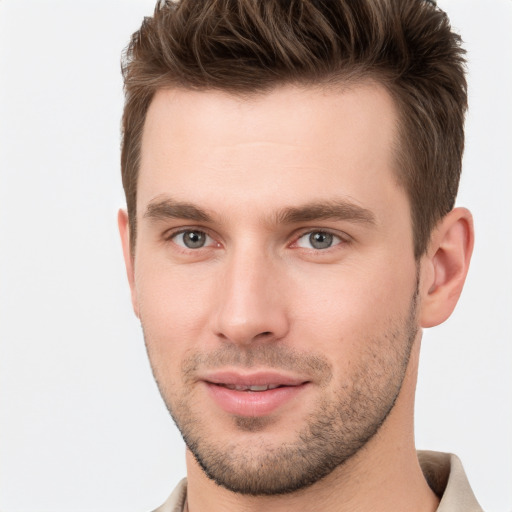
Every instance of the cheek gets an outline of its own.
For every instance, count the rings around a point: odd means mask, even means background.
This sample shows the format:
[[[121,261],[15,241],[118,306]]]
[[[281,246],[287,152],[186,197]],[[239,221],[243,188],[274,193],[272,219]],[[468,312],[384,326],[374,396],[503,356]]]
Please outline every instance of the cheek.
[[[179,351],[187,349],[187,341],[191,339],[199,342],[209,317],[208,310],[214,288],[214,281],[190,266],[186,268],[177,268],[167,264],[160,264],[154,262],[139,266],[136,270],[136,286],[141,322],[143,326],[147,343],[158,347],[159,352],[173,351],[174,357]]]
[[[414,263],[402,262],[401,266],[395,262],[381,258],[375,264],[337,266],[326,271],[298,276],[295,284],[296,288],[291,296],[297,298],[294,306],[289,308],[293,311],[295,338],[302,340],[328,356],[339,361],[341,368],[345,368],[362,353],[361,345],[382,336],[396,325],[400,325],[407,320],[415,290],[416,272]]]
[[[198,280],[186,279],[182,272],[178,273],[154,264],[137,268],[136,276],[137,295],[139,303],[140,318],[149,359],[158,387],[167,404],[173,403],[178,397],[182,384],[181,363],[190,351],[198,350],[205,323],[200,320],[206,317],[203,311],[204,302],[201,298],[201,291]]]

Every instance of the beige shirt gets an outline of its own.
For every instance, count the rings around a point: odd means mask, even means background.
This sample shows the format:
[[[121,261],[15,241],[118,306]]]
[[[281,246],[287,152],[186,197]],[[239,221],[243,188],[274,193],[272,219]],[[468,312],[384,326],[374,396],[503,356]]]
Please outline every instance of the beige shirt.
[[[427,481],[432,489],[441,499],[437,512],[483,512],[472,491],[459,458],[452,454],[428,451],[419,451],[418,456],[421,467]],[[186,500],[186,479],[182,479],[165,503],[152,512],[183,512]]]

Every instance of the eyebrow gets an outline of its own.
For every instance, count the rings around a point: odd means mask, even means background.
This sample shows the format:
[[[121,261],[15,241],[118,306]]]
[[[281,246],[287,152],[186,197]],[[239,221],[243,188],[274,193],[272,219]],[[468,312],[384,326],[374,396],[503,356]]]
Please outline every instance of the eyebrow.
[[[376,223],[375,215],[369,210],[346,200],[336,200],[317,203],[318,202],[311,203],[298,207],[288,207],[279,212],[276,219],[277,223],[290,224],[320,220],[345,220],[359,223],[372,224]]]
[[[157,220],[162,220],[174,218],[177,219],[185,219],[200,222],[212,222],[212,216],[202,209],[191,203],[173,200],[171,197],[157,201],[150,202],[144,214],[145,219],[146,218]]]
[[[346,200],[332,200],[323,202],[314,202],[296,207],[286,207],[276,213],[274,220],[275,224],[292,224],[322,220],[344,220],[359,223],[376,224],[375,216],[372,211]],[[176,219],[184,219],[199,222],[213,222],[213,216],[203,209],[191,203],[178,201],[171,198],[167,198],[150,202],[144,214],[145,218],[157,220]]]

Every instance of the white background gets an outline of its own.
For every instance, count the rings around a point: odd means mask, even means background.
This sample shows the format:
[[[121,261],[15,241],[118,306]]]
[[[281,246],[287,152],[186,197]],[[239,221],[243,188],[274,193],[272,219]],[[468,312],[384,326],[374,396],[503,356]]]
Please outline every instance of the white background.
[[[115,220],[118,207],[124,204],[119,172],[119,138],[122,98],[119,56],[130,35],[153,10],[153,0],[104,0],[100,1],[0,0],[0,495],[1,512],[149,511],[161,503],[185,472],[183,444],[158,395],[146,359],[140,327],[132,315]],[[477,240],[472,267],[460,305],[448,323],[425,333],[418,389],[416,418],[418,447],[456,452],[462,459],[477,497],[488,512],[512,511],[512,209],[511,205],[512,87],[512,0],[445,0],[439,2],[451,16],[453,26],[463,35],[469,53],[470,111],[467,123],[467,146],[459,203],[471,208],[475,216]]]

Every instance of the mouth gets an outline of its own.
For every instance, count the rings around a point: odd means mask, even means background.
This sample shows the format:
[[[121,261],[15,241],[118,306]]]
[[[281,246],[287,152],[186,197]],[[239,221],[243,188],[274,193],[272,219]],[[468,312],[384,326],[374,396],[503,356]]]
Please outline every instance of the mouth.
[[[217,372],[206,377],[202,381],[206,387],[214,405],[229,414],[238,416],[253,417],[260,417],[297,405],[298,400],[309,386],[310,381],[295,377],[280,374],[273,372],[260,372],[249,374],[242,374],[234,372]]]
[[[286,386],[279,384],[255,385],[240,385],[224,383],[211,383],[211,384],[226,388],[231,390],[238,391],[261,392],[275,389]]]

